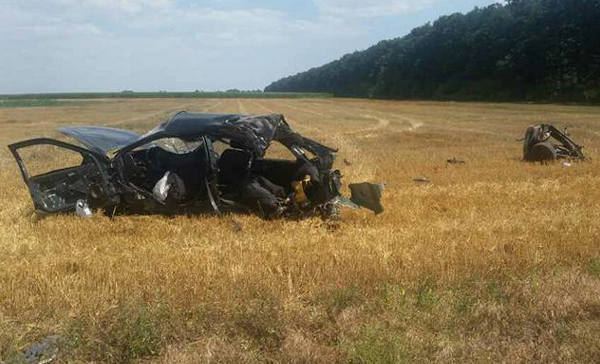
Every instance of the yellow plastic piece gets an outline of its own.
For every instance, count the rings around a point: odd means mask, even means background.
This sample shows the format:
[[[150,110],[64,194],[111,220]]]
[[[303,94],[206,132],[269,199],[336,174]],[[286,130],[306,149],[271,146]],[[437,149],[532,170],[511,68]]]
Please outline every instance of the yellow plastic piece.
[[[305,191],[305,187],[309,185],[311,181],[311,176],[307,175],[300,181],[296,181],[292,182],[292,187],[295,191],[294,196],[294,202],[298,205],[303,206],[301,205],[306,205],[309,201]]]

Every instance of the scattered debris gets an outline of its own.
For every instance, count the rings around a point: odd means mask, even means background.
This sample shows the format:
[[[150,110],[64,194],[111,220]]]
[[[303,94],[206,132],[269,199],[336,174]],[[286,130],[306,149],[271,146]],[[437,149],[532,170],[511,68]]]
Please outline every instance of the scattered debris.
[[[59,337],[55,335],[52,335],[30,345],[24,349],[22,353],[12,358],[6,362],[0,362],[2,364],[48,364],[54,362],[58,355],[58,349]]]
[[[448,164],[453,165],[460,165],[465,164],[467,163],[463,160],[459,160],[455,157],[452,159],[448,159],[447,162]]]
[[[432,182],[428,179],[424,177],[415,177],[417,178],[413,178],[413,182],[419,183],[422,184],[428,184]]]
[[[93,214],[86,200],[81,199],[76,201],[76,209],[75,211],[78,216],[87,218],[91,218]]]
[[[383,184],[374,184],[364,182],[366,183],[354,184],[350,184],[349,187],[351,191],[351,201],[358,205],[369,209],[375,212],[375,214],[381,214],[384,210],[380,202],[382,195],[383,191],[387,185]]]
[[[344,164],[347,166],[351,166],[352,164],[349,160],[345,159],[343,159]]]
[[[119,213],[150,214],[191,214],[211,211],[218,213],[239,211],[256,213],[267,218],[293,215],[319,213],[323,216],[339,215],[339,210],[330,205],[340,205],[341,172],[332,169],[337,150],[305,137],[292,130],[283,115],[223,115],[180,112],[143,136],[130,131],[100,127],[63,127],[59,131],[77,140],[83,147],[48,138],[27,140],[9,146],[21,170],[24,181],[28,187],[36,210],[46,213],[75,212],[78,216],[91,217],[93,209],[103,209],[109,214]],[[20,153],[21,149],[42,145],[58,147],[79,154],[83,160],[81,165],[52,171],[41,175],[30,176]],[[281,143],[297,158],[292,161],[265,158],[265,153],[273,142]],[[361,198],[354,204],[380,213],[383,209],[380,204],[381,191],[365,190],[369,198]],[[214,148],[217,143],[224,148]],[[352,164],[344,159],[346,165]]]
[[[561,164],[565,167],[571,167],[572,165],[572,163],[567,161],[565,161]]]
[[[541,162],[550,161],[562,158],[566,158],[574,160],[586,160],[582,152],[583,147],[578,145],[571,140],[566,129],[563,133],[552,125],[546,124],[538,124],[528,128],[523,141],[523,160],[531,162]]]
[[[236,233],[239,233],[243,231],[241,224],[236,220],[232,217],[231,217],[227,220],[229,220],[232,230]]]

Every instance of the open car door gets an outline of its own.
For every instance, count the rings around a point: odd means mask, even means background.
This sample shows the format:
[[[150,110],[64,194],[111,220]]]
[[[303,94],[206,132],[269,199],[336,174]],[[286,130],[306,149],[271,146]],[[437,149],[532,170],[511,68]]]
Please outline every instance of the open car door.
[[[44,138],[39,138],[8,145],[20,168],[23,178],[30,192],[36,210],[48,213],[74,212],[78,201],[83,200],[92,208],[97,208],[116,205],[118,201],[118,197],[107,173],[108,161],[106,157],[78,146],[52,139]]]

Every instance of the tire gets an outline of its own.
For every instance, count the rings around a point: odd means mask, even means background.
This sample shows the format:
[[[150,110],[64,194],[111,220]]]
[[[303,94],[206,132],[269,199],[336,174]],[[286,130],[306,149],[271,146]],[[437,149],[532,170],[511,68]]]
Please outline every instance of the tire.
[[[551,143],[547,142],[543,142],[535,145],[531,150],[529,159],[534,162],[552,161],[557,159],[557,151]]]

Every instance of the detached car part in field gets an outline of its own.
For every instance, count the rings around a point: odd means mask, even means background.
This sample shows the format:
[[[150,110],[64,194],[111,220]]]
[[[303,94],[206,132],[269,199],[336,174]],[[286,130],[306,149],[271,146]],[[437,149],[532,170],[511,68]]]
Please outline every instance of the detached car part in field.
[[[349,200],[340,194],[342,174],[332,168],[337,150],[304,137],[292,130],[282,115],[247,116],[243,115],[199,114],[180,112],[145,135],[118,129],[88,126],[60,128],[60,132],[80,142],[84,147],[49,138],[41,138],[19,142],[9,146],[20,168],[24,180],[28,187],[36,210],[46,213],[76,212],[81,216],[89,216],[91,210],[103,209],[111,215],[117,213],[152,214],[189,214],[205,212],[241,211],[257,213],[265,217],[292,216],[320,213],[324,218],[338,216],[340,206],[363,207],[373,210],[377,214],[383,211],[380,201],[382,186],[366,183],[350,185],[352,196]],[[21,151],[35,147],[52,146],[79,155],[82,159],[81,164],[30,176]],[[295,157],[288,160],[265,158],[266,150],[275,142],[280,143]]]
[[[546,124],[538,124],[528,128],[523,141],[524,145],[523,150],[524,156],[524,160],[529,162],[548,161],[564,158],[579,160],[586,160],[582,152],[583,147],[578,145],[570,139],[566,131],[562,132],[552,125]]]

